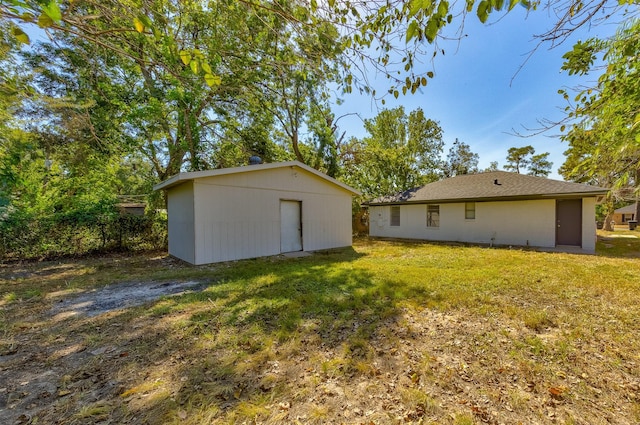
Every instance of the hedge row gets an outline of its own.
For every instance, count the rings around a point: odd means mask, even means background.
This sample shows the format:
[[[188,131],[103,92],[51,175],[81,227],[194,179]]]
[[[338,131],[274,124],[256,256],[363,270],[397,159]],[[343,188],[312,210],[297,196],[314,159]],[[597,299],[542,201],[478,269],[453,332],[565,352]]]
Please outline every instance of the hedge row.
[[[75,256],[117,250],[129,250],[134,251],[167,248],[167,223],[166,214],[156,213],[140,216],[120,214],[116,211],[107,213],[103,211],[98,213],[86,212],[35,217],[24,214],[5,214],[0,217],[0,259],[20,259],[47,258],[62,256]]]

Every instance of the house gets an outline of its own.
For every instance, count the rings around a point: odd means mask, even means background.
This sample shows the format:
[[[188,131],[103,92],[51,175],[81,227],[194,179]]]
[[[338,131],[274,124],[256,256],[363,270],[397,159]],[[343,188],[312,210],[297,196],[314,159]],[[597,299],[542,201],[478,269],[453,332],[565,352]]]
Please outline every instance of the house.
[[[636,204],[632,204],[624,207],[619,208],[615,210],[611,220],[614,221],[616,225],[621,225],[626,223],[631,220],[638,220],[635,216],[636,208]]]
[[[145,199],[147,195],[120,195],[118,197],[120,202],[116,204],[117,209],[118,208],[120,215],[144,216],[147,205]]]
[[[597,200],[608,192],[603,188],[501,171],[496,171],[449,178],[395,195],[378,198],[368,202],[370,219],[370,236],[488,244],[526,246],[550,248],[561,246],[580,247],[583,251],[594,252],[596,239],[595,205]]]
[[[146,203],[117,203],[116,206],[121,216],[122,215],[144,216],[146,208]]]
[[[298,251],[311,251],[350,246],[352,242],[352,198],[358,191],[328,176],[297,161],[292,161],[195,172],[180,173],[155,186],[153,190],[166,190],[167,202],[169,254],[195,265],[232,260],[260,257]]]

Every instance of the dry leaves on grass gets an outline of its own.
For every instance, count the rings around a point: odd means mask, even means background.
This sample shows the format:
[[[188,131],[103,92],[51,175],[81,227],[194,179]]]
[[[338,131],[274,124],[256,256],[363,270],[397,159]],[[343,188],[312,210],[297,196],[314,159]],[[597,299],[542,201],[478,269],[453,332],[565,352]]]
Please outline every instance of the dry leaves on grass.
[[[172,264],[168,273],[178,273],[183,280],[223,273],[205,292],[151,303],[137,308],[88,317],[73,316],[55,323],[49,311],[55,298],[45,295],[62,291],[76,268],[65,266],[49,273],[39,296],[22,297],[18,294],[32,294],[27,275],[11,283],[12,293],[0,311],[4,333],[0,334],[0,422],[158,424],[292,423],[399,424],[411,423],[468,424],[633,424],[640,423],[638,321],[638,265],[615,260],[467,248],[454,258],[450,247],[394,244],[369,244],[360,248],[364,253],[345,258],[345,253],[288,262],[247,262],[203,269]],[[154,259],[146,271],[138,258],[135,266],[146,273],[164,267]],[[91,267],[114,276],[108,261]],[[91,275],[96,287],[102,285],[106,276]],[[562,276],[564,288],[560,290],[554,276]],[[494,280],[478,278],[478,268]],[[583,285],[585,275],[595,279]],[[593,276],[608,276],[605,283]]]

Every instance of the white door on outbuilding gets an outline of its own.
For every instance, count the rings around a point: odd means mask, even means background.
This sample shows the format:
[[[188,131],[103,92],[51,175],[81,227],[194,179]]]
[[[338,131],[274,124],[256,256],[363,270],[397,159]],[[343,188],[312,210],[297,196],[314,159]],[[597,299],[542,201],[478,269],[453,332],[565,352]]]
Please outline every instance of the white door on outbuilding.
[[[301,202],[297,201],[281,201],[280,205],[281,225],[281,252],[287,252],[302,251],[301,215]]]

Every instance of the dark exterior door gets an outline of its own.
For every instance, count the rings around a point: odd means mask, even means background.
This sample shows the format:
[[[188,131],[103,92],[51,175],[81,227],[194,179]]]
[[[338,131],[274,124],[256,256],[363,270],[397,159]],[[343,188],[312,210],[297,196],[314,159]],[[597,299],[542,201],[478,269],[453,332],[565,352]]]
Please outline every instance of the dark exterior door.
[[[556,200],[556,245],[564,245],[581,246],[582,240],[581,236],[582,232],[582,199],[569,199],[567,200]]]

